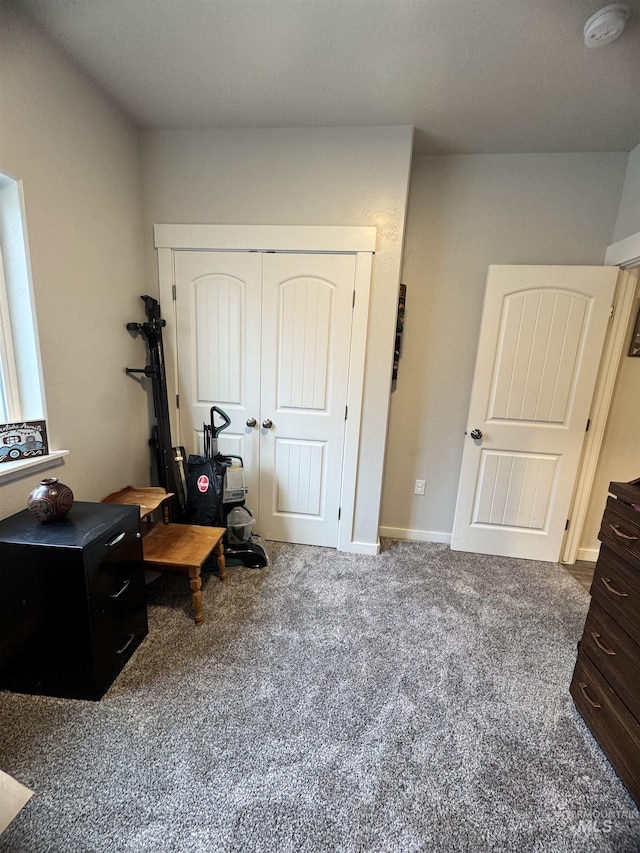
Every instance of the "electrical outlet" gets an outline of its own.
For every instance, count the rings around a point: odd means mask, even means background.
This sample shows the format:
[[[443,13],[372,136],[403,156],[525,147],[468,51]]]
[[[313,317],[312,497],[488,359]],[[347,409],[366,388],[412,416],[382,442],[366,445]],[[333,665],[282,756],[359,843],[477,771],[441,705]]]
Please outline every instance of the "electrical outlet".
[[[425,495],[425,480],[415,480],[414,495]]]

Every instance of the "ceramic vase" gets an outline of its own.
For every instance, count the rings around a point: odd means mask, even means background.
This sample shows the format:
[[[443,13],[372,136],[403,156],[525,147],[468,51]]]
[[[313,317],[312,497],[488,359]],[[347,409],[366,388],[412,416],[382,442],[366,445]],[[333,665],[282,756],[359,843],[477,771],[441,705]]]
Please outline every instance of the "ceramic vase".
[[[71,508],[74,498],[72,490],[68,486],[61,483],[54,477],[42,479],[39,485],[30,493],[27,503],[28,509],[37,520],[45,523],[62,519]]]

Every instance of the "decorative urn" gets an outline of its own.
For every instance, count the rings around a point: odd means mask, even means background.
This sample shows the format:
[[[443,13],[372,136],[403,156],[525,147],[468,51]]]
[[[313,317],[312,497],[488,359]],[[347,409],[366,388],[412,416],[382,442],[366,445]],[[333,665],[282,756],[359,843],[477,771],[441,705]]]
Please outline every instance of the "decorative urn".
[[[56,477],[42,479],[39,485],[29,495],[27,505],[29,510],[36,519],[44,523],[62,519],[70,510],[74,500],[73,492],[68,486],[59,482]]]

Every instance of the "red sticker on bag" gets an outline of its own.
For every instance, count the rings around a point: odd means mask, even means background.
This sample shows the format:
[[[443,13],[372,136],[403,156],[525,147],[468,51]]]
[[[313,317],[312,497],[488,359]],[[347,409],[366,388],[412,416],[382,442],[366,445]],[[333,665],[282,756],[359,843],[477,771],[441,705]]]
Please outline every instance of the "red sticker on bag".
[[[203,493],[207,491],[209,487],[209,479],[207,475],[202,475],[197,479],[197,484],[199,491]]]

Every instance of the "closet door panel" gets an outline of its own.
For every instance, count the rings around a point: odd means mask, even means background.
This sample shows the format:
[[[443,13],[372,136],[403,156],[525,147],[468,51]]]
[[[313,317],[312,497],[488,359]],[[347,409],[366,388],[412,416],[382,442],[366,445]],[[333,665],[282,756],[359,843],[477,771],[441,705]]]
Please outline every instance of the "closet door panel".
[[[203,453],[203,423],[209,423],[211,406],[217,405],[231,417],[231,426],[221,433],[218,443],[220,452],[243,456],[250,499],[257,503],[259,472],[259,431],[246,426],[246,421],[259,415],[262,256],[256,253],[232,252],[175,252],[175,264],[180,440],[189,453]]]
[[[267,254],[264,258],[262,308],[261,421],[272,421],[271,428],[261,428],[260,531],[264,538],[332,546],[336,545],[341,481],[353,293],[355,276],[355,257],[345,255]]]

